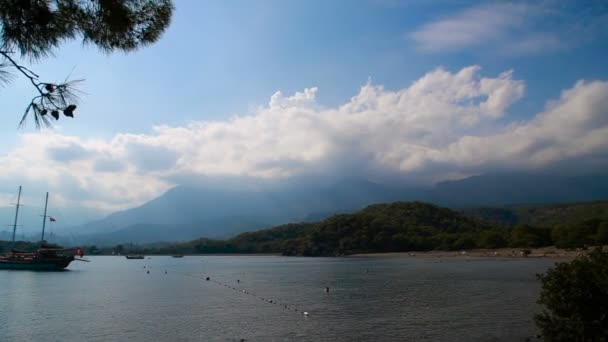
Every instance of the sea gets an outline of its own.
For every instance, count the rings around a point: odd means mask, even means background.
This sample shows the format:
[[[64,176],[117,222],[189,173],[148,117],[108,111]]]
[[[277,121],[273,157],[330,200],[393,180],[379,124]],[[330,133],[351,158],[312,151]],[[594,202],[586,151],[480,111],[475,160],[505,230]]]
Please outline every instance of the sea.
[[[535,341],[537,333],[532,317],[542,309],[536,303],[541,288],[536,274],[545,272],[556,260],[541,258],[420,257],[404,256],[365,256],[329,258],[266,256],[185,256],[179,259],[168,256],[151,256],[141,260],[129,260],[121,256],[91,256],[88,263],[75,261],[64,272],[8,271],[0,270],[0,342],[25,341],[365,341]]]

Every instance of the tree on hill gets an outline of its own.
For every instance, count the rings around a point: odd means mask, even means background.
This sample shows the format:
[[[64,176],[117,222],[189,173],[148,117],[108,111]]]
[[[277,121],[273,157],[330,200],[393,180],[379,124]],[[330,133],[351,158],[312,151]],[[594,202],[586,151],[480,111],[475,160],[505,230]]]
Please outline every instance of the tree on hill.
[[[501,231],[498,229],[491,229],[493,230],[488,230],[480,232],[478,239],[477,246],[483,248],[501,248],[506,247],[508,243],[508,239],[503,231]]]
[[[606,243],[606,233],[608,221],[604,221],[597,218],[592,218],[573,224],[559,225],[554,227],[552,231],[552,238],[558,248],[571,248],[582,247],[592,245],[600,245]]]
[[[127,52],[132,51],[157,41],[170,23],[173,10],[172,0],[1,0],[0,5],[0,82],[9,82],[15,74],[19,74],[27,79],[35,89],[35,95],[27,106],[20,123],[21,126],[31,112],[37,127],[50,125],[49,115],[58,121],[60,113],[73,118],[77,99],[76,81],[67,80],[60,83],[41,81],[36,73],[21,63],[20,59],[38,60],[51,54],[62,43],[69,40],[80,39],[86,44],[92,44],[104,52],[109,53],[117,50]]]
[[[601,245],[608,244],[608,221],[604,221],[598,225],[596,237],[595,239],[597,243]]]
[[[604,251],[598,247],[590,253],[567,263],[560,263],[543,275],[539,275],[542,285],[542,290],[538,303],[544,306],[543,312],[535,316],[535,322],[540,329],[546,341],[605,341],[608,337],[608,251]]]
[[[552,244],[551,235],[551,230],[547,228],[539,227],[535,227],[525,224],[520,224],[513,229],[511,233],[511,243],[510,243],[512,247],[536,247],[547,246]]]

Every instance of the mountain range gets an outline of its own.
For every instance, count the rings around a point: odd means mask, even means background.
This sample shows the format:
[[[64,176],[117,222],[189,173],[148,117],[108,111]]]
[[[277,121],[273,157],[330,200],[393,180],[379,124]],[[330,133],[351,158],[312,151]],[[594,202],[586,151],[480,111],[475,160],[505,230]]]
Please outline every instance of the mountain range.
[[[317,221],[337,213],[353,212],[374,203],[418,200],[458,209],[478,207],[497,207],[519,204],[559,203],[588,201],[608,199],[608,178],[601,174],[572,176],[561,176],[541,174],[506,173],[476,176],[454,181],[441,182],[430,188],[388,185],[359,179],[349,179],[321,185],[310,182],[263,188],[225,189],[219,187],[177,186],[158,197],[138,207],[114,213],[102,219],[91,222],[76,228],[78,242],[104,245],[120,243],[146,243],[162,241],[185,241],[200,237],[217,238],[228,238],[239,233],[291,222],[306,222]]]

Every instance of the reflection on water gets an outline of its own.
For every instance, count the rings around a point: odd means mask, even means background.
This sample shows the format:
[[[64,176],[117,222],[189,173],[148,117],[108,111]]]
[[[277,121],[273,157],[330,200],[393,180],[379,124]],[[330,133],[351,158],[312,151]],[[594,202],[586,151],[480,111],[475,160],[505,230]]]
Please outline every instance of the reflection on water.
[[[72,263],[69,272],[0,271],[0,341],[209,341],[284,341],[288,340],[307,341],[518,341],[535,334],[531,316],[539,309],[535,303],[540,288],[534,274],[546,271],[554,262],[546,259],[478,259],[458,258],[446,259],[395,257],[295,258],[264,256],[216,256],[173,258],[164,256],[141,260],[127,260],[123,257],[91,257],[92,263]],[[211,281],[205,281],[204,276],[239,289],[235,291]],[[310,312],[308,317],[283,306]],[[272,304],[257,297],[274,300]]]

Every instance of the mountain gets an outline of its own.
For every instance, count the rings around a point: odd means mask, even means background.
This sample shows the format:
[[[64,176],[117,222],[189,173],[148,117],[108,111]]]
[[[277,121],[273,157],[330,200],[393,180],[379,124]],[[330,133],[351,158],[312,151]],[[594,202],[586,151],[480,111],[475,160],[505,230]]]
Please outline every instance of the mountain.
[[[608,199],[608,174],[592,174],[572,176],[568,176],[540,173],[503,173],[475,176],[455,181],[449,181],[438,183],[432,190],[429,198],[431,202],[453,207],[500,206],[519,204],[548,203],[563,203],[601,200]]]
[[[190,240],[196,237],[204,236],[214,238],[225,238],[243,231],[261,229],[269,226],[269,223],[262,223],[251,219],[240,217],[227,217],[223,219],[201,221],[195,224],[134,224],[118,230],[106,233],[100,233],[87,236],[81,236],[78,241],[86,243],[101,245],[113,245],[123,243],[134,243],[143,244],[164,241],[185,241]]]
[[[433,187],[424,189],[404,186],[384,185],[365,180],[352,179],[326,184],[303,182],[271,187],[251,188],[192,187],[177,186],[159,197],[141,206],[112,214],[102,219],[79,227],[77,231],[82,232],[80,239],[86,243],[111,244],[126,242],[182,241],[200,237],[215,238],[227,238],[242,232],[293,222],[306,222],[319,221],[334,214],[352,212],[374,203],[419,200],[453,208],[498,207],[515,204],[558,203],[608,199],[608,178],[603,175],[566,176],[523,173],[491,174],[471,177],[460,180],[442,182]],[[510,212],[496,212],[495,215],[516,215]],[[514,222],[519,219],[511,217]]]
[[[81,240],[88,243],[111,244],[122,242],[143,242],[187,240],[202,236],[213,238],[226,238],[242,232],[290,222],[309,221],[321,219],[336,213],[353,211],[373,203],[391,201],[406,197],[414,197],[404,189],[389,188],[372,182],[359,180],[347,180],[337,183],[321,186],[312,186],[308,184],[300,184],[264,189],[223,190],[215,188],[178,186],[139,207],[114,213],[101,220],[95,221],[76,229],[82,231],[95,233],[82,235]]]

